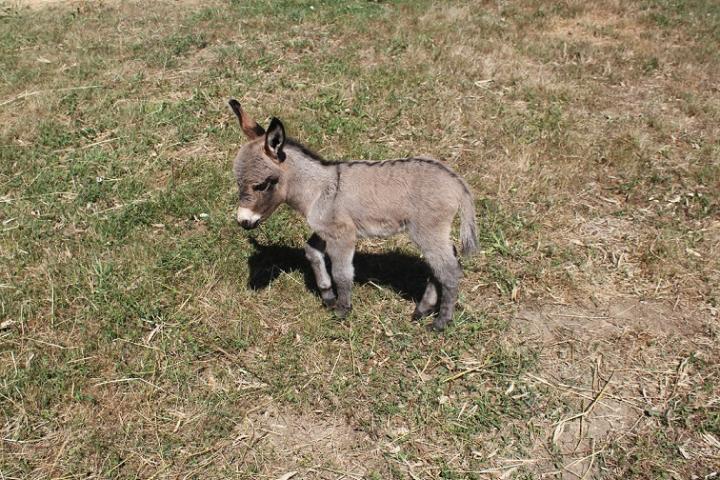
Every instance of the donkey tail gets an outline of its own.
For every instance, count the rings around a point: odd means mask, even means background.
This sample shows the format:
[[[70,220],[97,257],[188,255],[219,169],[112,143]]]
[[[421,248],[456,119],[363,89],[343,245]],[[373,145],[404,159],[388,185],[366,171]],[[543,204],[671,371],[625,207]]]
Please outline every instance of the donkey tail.
[[[460,204],[460,228],[461,252],[463,256],[469,256],[478,250],[476,216],[474,201],[467,184],[463,181],[464,187]]]

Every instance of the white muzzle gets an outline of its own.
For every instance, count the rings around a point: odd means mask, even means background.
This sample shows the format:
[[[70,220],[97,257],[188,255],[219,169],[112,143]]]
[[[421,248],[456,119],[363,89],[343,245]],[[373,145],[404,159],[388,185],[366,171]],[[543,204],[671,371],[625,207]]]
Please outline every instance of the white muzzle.
[[[260,220],[261,216],[260,214],[256,213],[249,209],[241,207],[239,207],[237,211],[236,218],[238,223],[242,224],[244,222],[251,224],[253,224],[259,220]]]

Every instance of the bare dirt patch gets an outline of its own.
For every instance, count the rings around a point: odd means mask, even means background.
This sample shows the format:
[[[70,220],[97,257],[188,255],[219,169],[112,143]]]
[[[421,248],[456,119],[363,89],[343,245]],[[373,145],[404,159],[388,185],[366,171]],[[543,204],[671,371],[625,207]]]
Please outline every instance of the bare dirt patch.
[[[692,407],[680,406],[705,380],[693,366],[693,362],[709,361],[718,349],[707,341],[706,333],[715,321],[711,313],[655,301],[639,301],[633,298],[618,298],[602,305],[547,305],[519,310],[515,317],[514,327],[520,336],[541,346],[542,351],[538,372],[526,375],[529,381],[540,388],[546,388],[549,398],[555,398],[561,407],[543,425],[545,440],[534,453],[539,457],[553,460],[536,462],[534,469],[541,472],[555,471],[563,478],[574,478],[592,475],[603,475],[610,464],[596,462],[597,455],[613,452],[631,452],[637,445],[637,439],[648,435],[664,422],[667,436],[672,438],[669,448],[678,448],[685,457],[699,465],[714,458],[713,447],[714,437],[700,432],[675,436],[674,422],[678,420],[676,411],[681,408],[686,416]]]
[[[255,460],[271,478],[279,477],[290,471],[300,471],[313,478],[335,478],[339,475],[345,475],[351,478],[362,477],[378,463],[373,459],[377,454],[372,442],[366,434],[352,429],[345,420],[319,411],[300,414],[270,405],[249,415],[237,428],[237,442],[253,444]],[[273,469],[267,469],[268,463],[278,465]]]
[[[630,332],[640,333],[645,332],[654,336],[689,333],[688,329],[698,328],[698,312],[682,312],[663,302],[638,300],[632,297],[616,298],[611,302],[597,306],[590,305],[586,307],[563,305],[541,307],[539,311],[531,309],[521,309],[516,317],[522,330],[526,329],[544,339],[556,338],[562,331],[564,335],[570,335],[578,340],[616,336],[621,336]]]

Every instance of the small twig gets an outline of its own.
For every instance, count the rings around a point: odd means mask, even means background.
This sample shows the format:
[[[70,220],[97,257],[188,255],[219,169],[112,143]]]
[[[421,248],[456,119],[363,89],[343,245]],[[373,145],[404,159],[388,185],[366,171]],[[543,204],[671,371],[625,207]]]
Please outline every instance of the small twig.
[[[569,417],[568,418],[559,420],[555,425],[556,427],[553,436],[553,443],[556,443],[563,430],[563,426],[567,423],[573,420],[584,417],[590,414],[596,404],[600,399],[603,395],[606,389],[610,383],[614,374],[614,370],[602,388],[590,403],[586,409],[582,412]]]
[[[374,287],[380,291],[385,291],[386,289],[378,284],[371,280],[368,280],[367,283],[368,284]]]
[[[3,436],[2,440],[9,443],[22,444],[28,444],[41,442],[46,440],[46,439],[51,436],[48,436],[37,439],[25,440],[17,440],[9,438],[4,438]],[[56,436],[57,435],[52,435],[52,437]]]
[[[579,458],[564,466],[563,468],[569,468],[585,461],[585,460],[593,458],[601,453],[605,451],[605,448],[601,448],[600,450],[595,451],[594,446],[595,440],[591,437],[591,449],[592,453],[583,457]]]
[[[526,372],[525,376],[531,379],[539,382],[549,387],[561,389],[585,399],[592,400],[593,397],[581,392],[584,391],[594,391],[590,389],[559,383],[553,383],[541,377]],[[640,407],[628,399],[614,395],[606,395],[609,398],[627,405],[641,412],[645,409]]]
[[[488,366],[487,357],[482,364],[469,368],[450,377],[445,378],[441,383],[446,383],[460,378],[468,374],[473,373],[480,371]]]
[[[420,479],[417,475],[416,476],[412,470],[412,467],[406,457],[404,460],[404,462],[407,467],[407,472],[413,480],[420,480]]]
[[[89,359],[96,358],[96,356],[88,356],[86,357],[79,358],[77,359],[70,360],[66,363],[70,364],[73,364],[81,362]]]
[[[597,455],[603,451],[603,449],[602,449],[598,451],[594,451],[595,444],[595,440],[591,438],[591,450],[594,452],[589,456],[590,458],[590,463],[587,468],[582,477],[581,480],[585,480],[592,469],[596,455]]]
[[[275,480],[288,480],[296,475],[297,475],[297,471],[291,471],[286,473],[280,477],[279,477]]]
[[[359,366],[359,365],[356,364],[355,357],[354,349],[352,339],[349,339],[349,343],[351,354],[351,359],[353,366],[353,371],[357,370],[358,374],[362,376],[362,372]]]
[[[319,466],[312,467],[318,469],[323,470],[340,475],[343,475],[351,478],[357,480],[361,480],[364,476],[360,476],[346,472],[341,471],[332,469],[317,465]]]
[[[555,313],[554,315],[556,316],[572,318],[593,319],[608,319],[612,317],[606,316],[591,316],[576,314],[567,314]]]
[[[193,453],[189,455],[185,458],[186,461],[194,458],[200,456],[204,455],[206,453],[213,451],[213,448],[208,448],[197,452]]]
[[[72,147],[56,150],[55,149],[54,153],[68,152],[76,150],[81,150],[108,143],[109,143],[125,137],[115,137],[113,138],[107,139],[88,144],[81,146],[76,148]]]
[[[339,350],[337,356],[330,373],[328,377],[328,380],[331,381],[333,377],[334,373],[336,367],[342,352],[342,350]]]
[[[130,377],[126,378],[99,382],[93,386],[97,387],[109,384],[122,383],[134,381],[140,381],[159,390],[164,391],[164,389],[142,378],[138,377]]]
[[[446,383],[460,378],[468,374],[480,371],[485,366],[483,365],[484,366],[479,366],[470,368],[452,376],[444,379],[441,383]]]
[[[18,197],[14,198],[7,196],[0,198],[0,203],[12,203],[17,201],[33,199],[56,195],[70,195],[74,198],[78,195],[74,192],[68,191],[59,191],[57,192],[51,192],[43,194],[34,195],[22,197]]]
[[[30,337],[23,337],[23,340],[28,340],[32,341],[48,346],[60,349],[67,349],[70,347],[66,347],[61,345],[55,344]]]
[[[55,327],[54,326],[55,322],[55,301],[54,284],[52,280],[52,277],[49,272],[46,272],[48,280],[50,287],[50,291],[51,313],[50,318],[51,326]]]
[[[148,345],[152,340],[157,333],[162,329],[164,325],[160,323],[159,323],[153,329],[145,340],[145,346],[149,346]]]
[[[71,439],[67,437],[61,446],[56,456],[50,469],[51,472],[55,471],[55,469],[59,460],[61,456],[64,452],[67,446]]]
[[[113,206],[93,213],[93,215],[100,215],[111,211],[120,209],[126,207],[135,205],[147,202],[151,200],[150,198],[140,198],[127,203]]]
[[[615,372],[613,371],[606,382],[598,393],[593,399],[584,412],[581,413],[569,418],[568,421],[577,418],[586,416],[590,414],[596,404],[600,399],[603,395],[606,389],[610,383]]]
[[[429,365],[433,355],[429,355],[425,365],[420,373],[420,375],[421,375],[425,373]]]
[[[529,464],[536,463],[547,459],[543,458],[540,458],[538,459],[516,459],[512,460],[517,463],[506,465],[499,467],[489,468],[485,469],[472,471],[468,470],[465,472],[476,474],[490,474],[502,472],[519,468]]]

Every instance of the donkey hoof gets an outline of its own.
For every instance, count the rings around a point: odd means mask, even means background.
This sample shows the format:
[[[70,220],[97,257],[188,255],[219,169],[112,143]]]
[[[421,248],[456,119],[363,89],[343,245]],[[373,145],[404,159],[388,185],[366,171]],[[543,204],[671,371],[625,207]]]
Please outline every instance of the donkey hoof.
[[[332,308],[335,306],[337,298],[331,288],[326,289],[321,289],[320,293],[322,300],[324,306],[328,308]]]
[[[334,310],[335,315],[340,319],[342,319],[346,318],[351,310],[351,306],[335,305]]]
[[[437,318],[433,321],[432,325],[432,329],[438,332],[444,331],[447,326],[448,322],[449,321],[444,321],[438,318]]]
[[[430,314],[431,312],[427,311],[423,311],[417,308],[416,307],[414,311],[412,314],[411,319],[414,321],[419,321]]]

